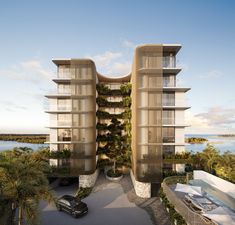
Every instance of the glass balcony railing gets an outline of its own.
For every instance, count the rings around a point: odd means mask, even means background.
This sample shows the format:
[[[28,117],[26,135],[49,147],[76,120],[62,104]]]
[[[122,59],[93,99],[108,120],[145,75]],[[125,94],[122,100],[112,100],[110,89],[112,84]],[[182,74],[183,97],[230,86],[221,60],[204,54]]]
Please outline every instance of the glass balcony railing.
[[[162,121],[163,125],[170,125],[175,124],[175,118],[162,118]]]
[[[163,106],[175,106],[175,99],[163,99],[163,104],[162,102]]]
[[[175,56],[166,56],[162,57],[154,56],[142,56],[141,61],[141,62],[140,68],[148,69],[161,68],[161,67],[166,68],[174,68],[176,67],[176,63]]]
[[[176,67],[175,56],[166,56],[160,57],[156,56],[146,55],[147,56],[142,56],[140,66],[140,68],[148,69],[161,68],[159,67],[168,68],[174,68]]]
[[[58,111],[61,110],[66,110],[64,111],[69,110],[71,110],[71,106],[69,105],[59,105],[56,107],[55,105],[54,109],[55,107]]]
[[[173,78],[169,77],[163,77],[163,87],[175,87],[176,86],[176,82],[174,76]]]
[[[162,105],[165,106],[171,106],[180,107],[184,107],[188,106],[187,100],[178,100],[176,101],[172,99],[173,100],[165,100],[163,99]]]
[[[65,120],[63,121],[59,121],[57,122],[58,126],[71,126],[72,122],[71,120]]]
[[[67,79],[65,78],[70,79],[71,78],[71,74],[70,71],[65,71],[67,72],[63,71],[64,72],[59,71],[58,74],[58,78],[62,78]]]
[[[173,56],[167,56],[163,57],[163,67],[166,68],[175,68],[176,66],[175,57]]]
[[[163,137],[163,143],[174,143],[175,141],[175,136],[167,136]]]
[[[50,122],[50,126],[54,127],[61,126],[71,126],[72,123],[71,120],[51,120]]]
[[[71,109],[71,105],[55,105],[57,104],[53,105],[52,104],[50,105],[47,107],[46,106],[46,110],[53,111],[70,111]]]
[[[71,92],[72,94],[71,89],[58,89],[58,94],[71,94]]]
[[[71,141],[71,137],[68,137],[58,136],[58,141]]]

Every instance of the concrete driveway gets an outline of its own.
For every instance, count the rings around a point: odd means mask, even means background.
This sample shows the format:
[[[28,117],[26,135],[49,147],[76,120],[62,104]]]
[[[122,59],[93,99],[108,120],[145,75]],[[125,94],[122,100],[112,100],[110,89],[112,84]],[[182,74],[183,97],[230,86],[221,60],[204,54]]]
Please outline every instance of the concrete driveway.
[[[49,205],[42,203],[41,206],[41,219],[42,217],[41,224],[44,225],[73,225],[77,224],[82,225],[144,225],[151,225],[153,224],[148,213],[144,210],[138,207],[133,203],[129,202],[127,197],[123,190],[122,186],[118,183],[113,183],[106,180],[105,179],[102,174],[99,177],[95,187],[92,193],[86,198],[82,200],[87,203],[89,210],[88,214],[80,218],[75,219],[68,214],[63,212],[58,212],[53,204]],[[77,186],[73,185],[68,187],[57,187],[55,190],[58,197],[64,194],[74,194]]]

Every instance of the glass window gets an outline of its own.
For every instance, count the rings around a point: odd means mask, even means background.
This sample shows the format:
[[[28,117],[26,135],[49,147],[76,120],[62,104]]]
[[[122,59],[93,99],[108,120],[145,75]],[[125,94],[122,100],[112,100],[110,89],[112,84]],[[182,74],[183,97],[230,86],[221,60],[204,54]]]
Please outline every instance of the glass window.
[[[58,119],[58,125],[61,126],[71,126],[71,114],[59,114],[57,115]]]
[[[163,78],[163,86],[166,87],[175,87],[176,86],[175,83],[175,75],[164,75]]]
[[[58,93],[61,94],[71,94],[71,88],[70,84],[59,84],[58,87]]]
[[[174,106],[175,104],[175,93],[174,92],[171,92],[167,93],[163,93],[163,105],[166,106]]]
[[[164,145],[163,148],[163,154],[166,155],[170,155],[175,154],[175,146],[169,145],[170,146]]]
[[[149,102],[148,100],[149,104],[148,103],[149,107],[156,107],[161,106],[162,102],[162,93],[153,93],[151,92],[147,95],[149,95],[149,100],[148,98]]]
[[[165,125],[174,124],[175,122],[175,111],[173,110],[163,110],[162,112],[163,114],[162,118],[164,126]]]
[[[166,143],[174,143],[175,141],[175,128],[171,127],[164,127],[162,128],[163,134],[163,142]]]
[[[59,65],[58,68],[58,77],[61,78],[71,78],[70,69],[70,65]]]
[[[57,102],[58,100],[57,104],[58,110],[71,110],[71,100],[69,99],[58,99]]]
[[[58,141],[71,141],[71,129],[59,129],[57,130],[58,134]]]

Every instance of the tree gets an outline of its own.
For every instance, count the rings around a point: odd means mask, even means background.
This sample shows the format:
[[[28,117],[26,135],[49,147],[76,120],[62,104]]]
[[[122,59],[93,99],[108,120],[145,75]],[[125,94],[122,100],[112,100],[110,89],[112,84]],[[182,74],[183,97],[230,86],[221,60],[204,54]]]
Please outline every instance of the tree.
[[[0,175],[1,191],[2,195],[7,199],[11,199],[12,203],[12,209],[15,215],[16,209],[18,209],[18,216],[17,214],[18,225],[22,225],[26,221],[29,225],[38,224],[38,205],[40,200],[45,200],[49,202],[54,199],[53,195],[49,188],[48,180],[44,172],[49,169],[49,164],[39,158],[34,156],[34,153],[24,151],[20,154],[13,151],[11,151],[3,155],[0,162]]]
[[[235,182],[235,155],[228,151],[227,150],[220,158],[220,159],[215,167],[216,173],[218,175],[230,181]]]
[[[204,169],[210,173],[214,173],[214,170],[215,166],[221,158],[218,150],[215,149],[215,147],[209,144],[207,144],[206,148],[200,153],[200,157],[202,160],[203,165]]]
[[[108,139],[106,147],[107,149],[106,154],[113,162],[113,169],[114,175],[116,172],[116,163],[121,159],[123,152],[124,154],[123,141],[121,135],[122,130],[122,126],[120,121],[115,118],[112,118],[111,123],[109,126],[110,133],[106,136],[108,136]]]

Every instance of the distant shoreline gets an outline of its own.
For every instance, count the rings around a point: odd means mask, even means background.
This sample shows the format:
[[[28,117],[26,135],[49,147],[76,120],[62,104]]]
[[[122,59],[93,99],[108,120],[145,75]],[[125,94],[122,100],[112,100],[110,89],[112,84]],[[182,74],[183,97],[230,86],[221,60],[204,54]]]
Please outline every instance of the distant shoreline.
[[[44,144],[44,143],[49,135],[41,134],[0,134],[0,141],[15,141],[20,143],[24,143],[39,144]]]
[[[208,139],[201,137],[187,137],[189,138],[185,138],[186,143],[195,144],[201,144],[205,142],[208,142]]]

